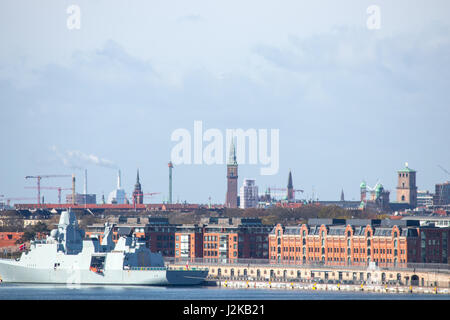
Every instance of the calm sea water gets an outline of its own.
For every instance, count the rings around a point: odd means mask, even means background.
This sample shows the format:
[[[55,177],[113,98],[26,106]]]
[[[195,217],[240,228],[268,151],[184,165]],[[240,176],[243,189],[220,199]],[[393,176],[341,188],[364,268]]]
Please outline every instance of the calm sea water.
[[[8,284],[2,283],[0,287],[0,300],[352,300],[356,299],[361,300],[450,300],[450,295],[416,294],[387,294],[364,292],[344,292],[284,290],[244,289],[236,289],[217,287],[162,287],[140,286],[89,286],[69,287],[65,285],[40,285]]]

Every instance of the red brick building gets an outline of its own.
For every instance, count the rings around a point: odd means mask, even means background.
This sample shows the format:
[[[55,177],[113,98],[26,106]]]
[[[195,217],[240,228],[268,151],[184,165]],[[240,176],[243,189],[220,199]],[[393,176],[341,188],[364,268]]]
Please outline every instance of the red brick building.
[[[346,221],[339,219],[310,219],[307,224],[285,227],[276,225],[269,236],[269,258],[271,262],[276,263],[309,264],[366,266],[373,262],[380,266],[400,266],[409,263],[449,263],[448,254],[449,243],[448,238],[450,228],[422,227],[415,221],[368,220],[352,219]]]
[[[212,260],[216,260],[246,258],[268,258],[268,235],[273,226],[262,225],[260,219],[248,218],[211,218],[202,219],[200,225],[186,226],[179,226],[176,233],[175,252],[175,257],[180,258],[202,258]]]

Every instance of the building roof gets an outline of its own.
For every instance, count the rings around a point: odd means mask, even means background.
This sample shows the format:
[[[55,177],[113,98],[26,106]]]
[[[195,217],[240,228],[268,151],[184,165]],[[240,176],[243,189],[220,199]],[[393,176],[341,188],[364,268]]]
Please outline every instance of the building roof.
[[[399,172],[416,172],[416,171],[408,167],[408,163],[405,163],[405,168],[400,170],[397,171]]]

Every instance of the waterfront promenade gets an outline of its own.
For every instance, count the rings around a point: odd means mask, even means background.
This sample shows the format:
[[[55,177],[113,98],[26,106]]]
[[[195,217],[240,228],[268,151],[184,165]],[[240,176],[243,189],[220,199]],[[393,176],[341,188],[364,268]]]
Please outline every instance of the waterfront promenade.
[[[317,290],[345,290],[356,291],[363,290],[377,292],[394,292],[443,293],[448,294],[450,289],[450,265],[412,264],[407,266],[383,268],[375,266],[366,267],[346,266],[309,265],[277,264],[268,263],[267,260],[252,260],[240,259],[233,261],[211,262],[204,259],[196,259],[189,261],[172,260],[167,262],[170,268],[209,268],[208,279],[218,285],[229,287],[250,288],[273,288]]]

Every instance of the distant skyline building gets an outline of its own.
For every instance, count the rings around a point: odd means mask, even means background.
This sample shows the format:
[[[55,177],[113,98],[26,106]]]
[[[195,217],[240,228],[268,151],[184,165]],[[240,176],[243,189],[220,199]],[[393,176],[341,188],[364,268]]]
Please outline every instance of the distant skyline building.
[[[249,179],[244,179],[243,185],[241,186],[240,191],[240,207],[241,209],[252,208],[257,207],[258,203],[258,188],[255,184],[255,180]]]
[[[238,173],[238,167],[236,155],[236,148],[233,139],[231,143],[229,157],[227,165],[227,191],[226,196],[225,207],[230,208],[238,208],[238,196],[237,192],[238,186],[237,187]],[[240,199],[241,203],[244,200]]]
[[[433,205],[436,206],[441,206],[450,205],[450,183],[448,180],[447,182],[435,185],[435,193],[433,197]]]
[[[71,194],[66,195],[66,203],[71,204],[75,203],[76,204],[80,205],[89,204],[96,204],[96,194],[82,194],[76,193],[75,196],[75,202],[72,201],[72,199],[73,195]]]
[[[389,199],[390,195],[390,191],[385,189],[381,183],[378,183],[372,188],[368,186],[364,180],[360,185],[360,207],[377,211],[391,211]],[[341,194],[341,200],[343,197],[343,190]],[[369,196],[366,195],[369,193]]]
[[[405,168],[398,171],[397,199],[397,203],[404,203],[408,204],[412,208],[417,208],[417,196],[416,175],[416,171],[409,168],[407,163],[405,163]]]
[[[425,208],[433,205],[433,194],[432,194],[427,190],[420,190],[418,191],[417,192],[417,207],[420,207]]]

